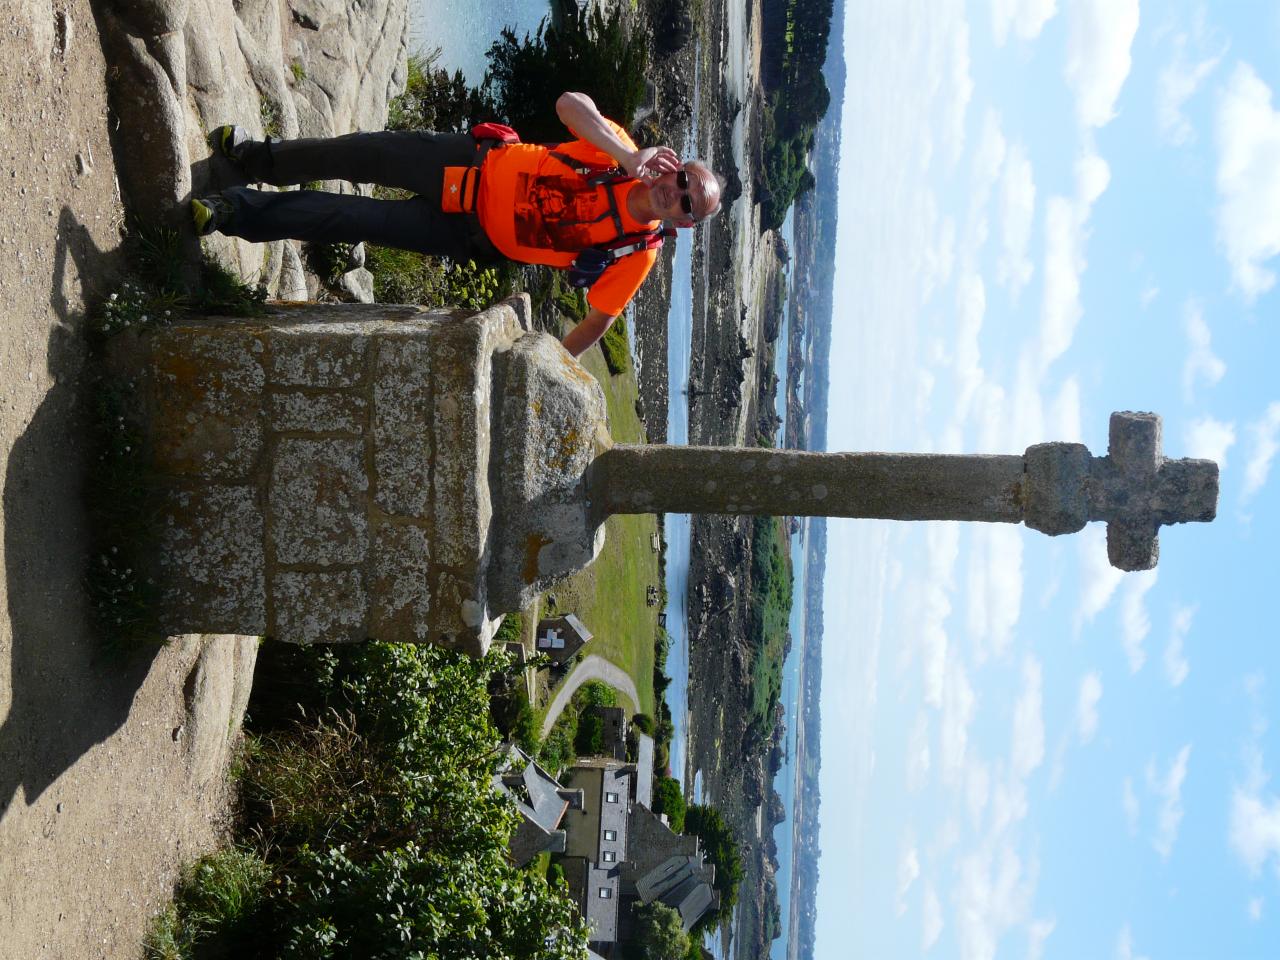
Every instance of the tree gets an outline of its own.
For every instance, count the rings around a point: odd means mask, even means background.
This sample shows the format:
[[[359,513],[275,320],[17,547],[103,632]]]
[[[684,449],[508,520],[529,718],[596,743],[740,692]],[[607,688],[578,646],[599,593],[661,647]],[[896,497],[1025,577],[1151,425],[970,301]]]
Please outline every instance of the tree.
[[[659,902],[640,904],[634,908],[635,925],[634,930],[635,949],[632,954],[639,960],[684,960],[690,949],[689,936],[684,932],[679,912]]]
[[[687,807],[684,833],[698,835],[708,859],[715,865],[715,888],[720,894],[720,907],[715,915],[705,914],[699,926],[703,928],[711,925],[719,916],[727,915],[736,903],[738,887],[742,878],[741,855],[737,839],[719,811],[709,806],[693,804]]]
[[[626,127],[644,99],[648,61],[647,36],[638,32],[628,36],[620,6],[606,17],[596,5],[589,13],[579,10],[574,0],[557,0],[555,26],[544,21],[534,36],[521,39],[508,28],[488,51],[489,68],[483,85],[486,93],[498,107],[499,114],[520,133],[525,142],[559,142],[566,134],[555,113],[555,100],[566,90],[582,91],[592,97],[602,113]]]
[[[686,802],[679,780],[669,777],[661,777],[655,785],[652,795],[654,813],[666,815],[672,832],[680,833],[684,832],[686,813]]]

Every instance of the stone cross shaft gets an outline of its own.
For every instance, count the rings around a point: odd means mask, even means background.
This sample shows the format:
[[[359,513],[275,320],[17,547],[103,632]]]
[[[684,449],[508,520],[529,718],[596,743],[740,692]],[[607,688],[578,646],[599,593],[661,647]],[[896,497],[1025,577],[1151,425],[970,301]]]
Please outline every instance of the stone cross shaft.
[[[837,516],[905,520],[946,520],[1021,523],[1051,535],[1078,532],[1090,520],[1107,521],[1109,561],[1121,570],[1149,570],[1158,562],[1158,527],[1172,523],[1213,520],[1216,512],[1219,468],[1209,460],[1165,460],[1160,450],[1160,417],[1145,413],[1113,413],[1108,456],[1095,458],[1081,443],[1034,444],[1022,455],[972,455],[857,453],[817,453],[739,448],[616,445],[595,460],[587,477],[587,497],[599,516],[624,513],[712,513]]]

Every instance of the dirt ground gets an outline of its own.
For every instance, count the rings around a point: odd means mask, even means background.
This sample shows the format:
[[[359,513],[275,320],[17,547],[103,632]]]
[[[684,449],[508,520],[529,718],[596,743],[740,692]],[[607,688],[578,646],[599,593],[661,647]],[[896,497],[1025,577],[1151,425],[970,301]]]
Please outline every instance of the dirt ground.
[[[82,484],[93,481],[83,448],[83,323],[85,299],[108,285],[118,267],[122,212],[111,145],[104,66],[89,0],[7,0],[0,8],[0,480],[3,488],[0,642],[0,945],[4,957],[135,958],[148,920],[170,894],[179,866],[215,842],[226,801],[218,754],[200,746],[225,739],[227,730],[197,732],[188,713],[188,699],[204,694],[209,660],[239,649],[231,638],[180,638],[161,648],[128,655],[103,653],[90,632],[81,581],[86,560],[86,526],[80,504]]]

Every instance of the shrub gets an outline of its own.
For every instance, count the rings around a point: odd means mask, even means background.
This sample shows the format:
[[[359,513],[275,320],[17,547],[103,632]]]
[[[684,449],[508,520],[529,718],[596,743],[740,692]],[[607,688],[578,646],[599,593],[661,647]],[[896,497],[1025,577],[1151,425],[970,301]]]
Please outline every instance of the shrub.
[[[574,740],[574,748],[578,756],[598,756],[604,753],[604,743],[603,722],[599,716],[589,712],[580,716],[578,722]]]
[[[176,891],[174,904],[155,918],[143,944],[145,960],[180,960],[191,955],[196,944],[216,932],[223,941],[235,939],[264,898],[272,873],[271,868],[254,853],[234,847],[202,858],[183,872]]]
[[[652,792],[653,805],[652,809],[655,814],[666,814],[671,829],[678,834],[684,832],[686,817],[686,802],[679,780],[665,776],[658,779]]]
[[[544,22],[532,37],[526,34],[522,40],[511,30],[506,28],[487,54],[489,65],[484,84],[485,93],[494,102],[501,117],[518,131],[526,142],[561,142],[566,136],[554,110],[556,99],[566,90],[581,91],[591,96],[602,113],[627,127],[645,95],[648,60],[647,37],[637,31],[629,36],[620,4],[606,17],[597,4],[590,13],[579,10],[575,0],[552,0],[556,5],[556,26]]]
[[[654,732],[654,723],[653,719],[650,715],[642,713],[636,713],[632,719],[632,723],[635,728],[646,735],[653,736]]]
[[[517,816],[508,798],[492,790],[491,778],[498,762],[497,735],[488,715],[488,686],[494,675],[508,669],[510,658],[497,653],[480,660],[434,648],[368,643],[350,647],[301,650],[293,667],[319,689],[320,718],[259,736],[245,763],[246,835],[274,867],[274,881],[237,927],[216,924],[200,940],[200,951],[215,943],[224,955],[250,958],[437,957],[446,960],[476,960],[481,956],[581,957],[587,932],[563,892],[509,863],[506,847]],[[180,900],[174,910],[180,919],[187,909]]]
[[[500,645],[510,642],[518,643],[522,642],[524,625],[522,616],[518,613],[509,613],[504,618],[493,639],[495,645]]]
[[[631,368],[630,347],[627,336],[626,318],[619,316],[600,339],[600,346],[609,372],[613,375],[621,375]]]
[[[692,804],[687,807],[684,833],[698,835],[709,860],[715,865],[715,889],[720,892],[720,904],[718,912],[705,914],[697,926],[701,929],[709,929],[720,916],[728,916],[737,902],[738,889],[743,873],[740,850],[737,839],[719,811],[709,806]]]

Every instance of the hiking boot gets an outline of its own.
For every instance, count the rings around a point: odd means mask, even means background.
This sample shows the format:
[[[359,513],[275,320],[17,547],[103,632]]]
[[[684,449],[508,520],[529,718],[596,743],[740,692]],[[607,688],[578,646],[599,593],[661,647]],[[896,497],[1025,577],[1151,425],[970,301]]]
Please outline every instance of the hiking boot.
[[[230,220],[232,211],[231,204],[224,197],[193,198],[190,202],[191,216],[198,235],[204,236],[219,230]]]
[[[239,165],[243,162],[246,149],[253,139],[244,128],[237,125],[223,125],[209,132],[208,139],[210,146],[222,156],[234,164]]]

